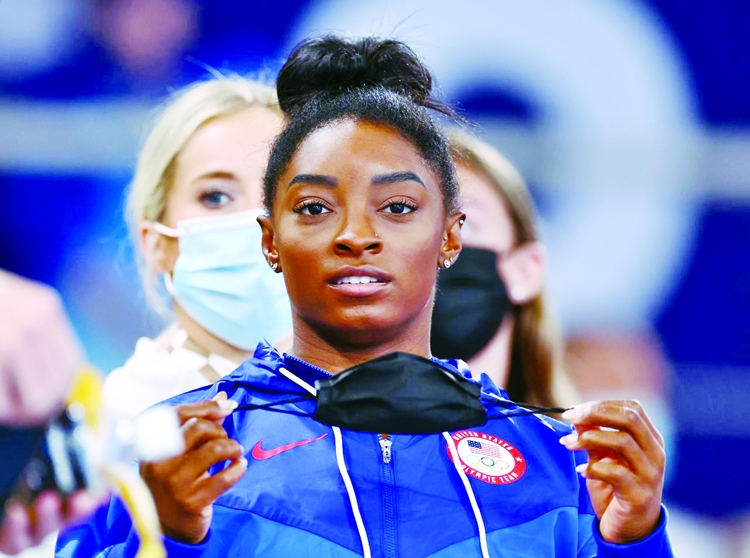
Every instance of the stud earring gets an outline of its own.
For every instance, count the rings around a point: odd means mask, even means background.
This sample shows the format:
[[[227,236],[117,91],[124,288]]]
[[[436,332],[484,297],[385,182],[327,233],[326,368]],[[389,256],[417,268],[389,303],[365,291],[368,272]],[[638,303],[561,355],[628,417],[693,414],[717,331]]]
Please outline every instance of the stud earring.
[[[443,241],[447,241],[448,239],[448,238],[446,234],[443,238]]]
[[[272,262],[268,261],[269,265],[273,271],[276,271],[278,267],[278,263],[276,262]]]
[[[444,260],[443,264],[445,268],[449,268],[452,264],[451,259],[447,259],[445,260]]]

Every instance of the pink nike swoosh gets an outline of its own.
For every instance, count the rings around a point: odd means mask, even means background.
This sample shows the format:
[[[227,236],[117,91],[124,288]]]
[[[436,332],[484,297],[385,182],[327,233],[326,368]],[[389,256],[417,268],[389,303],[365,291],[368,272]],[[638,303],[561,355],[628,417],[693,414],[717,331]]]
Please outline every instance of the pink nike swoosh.
[[[328,433],[325,433],[318,437],[306,440],[289,443],[270,450],[266,450],[261,447],[262,440],[257,443],[253,448],[251,454],[254,459],[259,460],[266,460],[286,451],[305,445],[318,441],[326,437]]]

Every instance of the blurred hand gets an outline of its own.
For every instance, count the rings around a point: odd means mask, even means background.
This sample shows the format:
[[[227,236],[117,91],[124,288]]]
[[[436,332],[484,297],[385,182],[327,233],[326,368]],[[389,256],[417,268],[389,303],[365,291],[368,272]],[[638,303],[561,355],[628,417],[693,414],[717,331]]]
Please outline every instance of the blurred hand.
[[[247,465],[243,448],[235,440],[230,440],[221,423],[237,407],[236,402],[227,400],[225,393],[220,393],[213,400],[179,406],[177,410],[185,437],[186,449],[182,455],[165,461],[142,463],[140,471],[153,496],[164,534],[173,539],[193,544],[199,543],[206,537],[212,520],[213,502],[244,475]],[[226,460],[232,461],[230,466],[212,476],[208,474],[209,467]]]
[[[575,432],[562,438],[561,442],[570,450],[586,450],[589,462],[577,468],[586,479],[587,488],[595,511],[599,519],[599,529],[604,540],[614,543],[627,544],[644,538],[653,532],[659,521],[666,460],[663,439],[637,401],[599,401],[579,405],[563,414],[563,418],[575,425]],[[602,430],[603,426],[615,430]]]
[[[0,270],[0,424],[27,425],[44,423],[62,405],[70,387],[75,372],[82,360],[81,349],[68,321],[58,294],[50,287],[30,281]]]
[[[64,502],[58,493],[50,492],[44,492],[35,501],[32,508],[28,509],[15,500],[10,500],[6,503],[4,515],[0,527],[0,552],[11,555],[17,554],[23,550],[40,544],[47,535],[63,527],[86,517],[105,501],[106,496],[96,496],[89,492],[81,491],[76,493]]]

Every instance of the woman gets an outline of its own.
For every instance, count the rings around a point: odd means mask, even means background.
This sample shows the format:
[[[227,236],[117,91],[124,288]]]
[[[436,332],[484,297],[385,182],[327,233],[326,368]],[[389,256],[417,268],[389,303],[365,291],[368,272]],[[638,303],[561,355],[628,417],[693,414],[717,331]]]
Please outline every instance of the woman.
[[[255,220],[262,210],[262,175],[273,138],[281,131],[282,118],[273,88],[236,76],[214,78],[179,90],[158,116],[142,150],[128,199],[128,218],[145,264],[142,268],[146,292],[158,310],[164,306],[157,289],[163,279],[170,294],[176,321],[155,340],[140,338],[133,357],[107,377],[105,388],[108,408],[114,419],[131,418],[147,407],[178,394],[210,384],[235,369],[264,337],[288,347],[291,330],[291,315],[283,281],[269,270],[260,249],[260,231]]]
[[[562,342],[549,310],[544,291],[545,258],[543,248],[539,243],[534,205],[522,178],[510,162],[492,147],[463,129],[452,128],[447,131],[468,220],[462,230],[462,253],[455,265],[441,273],[436,294],[431,335],[433,355],[443,358],[460,358],[467,361],[474,374],[487,373],[496,385],[505,386],[511,400],[552,407],[574,402],[574,392],[561,368]]]
[[[577,429],[528,413],[504,399],[485,375],[481,385],[462,377],[463,363],[430,358],[430,324],[437,271],[453,264],[461,251],[461,221],[456,182],[447,144],[424,107],[442,108],[430,95],[431,77],[408,47],[392,40],[325,38],[300,44],[280,71],[276,90],[289,122],[274,145],[264,179],[267,215],[260,217],[263,250],[270,267],[284,276],[292,305],[294,328],[292,355],[261,343],[252,359],[214,385],[176,398],[188,447],[184,455],[164,462],[142,464],[141,472],[154,495],[169,555],[206,556],[595,556],[671,556],[660,501],[664,462],[660,438],[636,402],[600,402],[579,406],[566,415]],[[60,555],[133,555],[138,543],[115,502],[104,525],[94,525],[60,542]],[[478,406],[489,422],[465,417]],[[396,379],[392,394],[380,386]],[[229,399],[212,400],[223,392]]]

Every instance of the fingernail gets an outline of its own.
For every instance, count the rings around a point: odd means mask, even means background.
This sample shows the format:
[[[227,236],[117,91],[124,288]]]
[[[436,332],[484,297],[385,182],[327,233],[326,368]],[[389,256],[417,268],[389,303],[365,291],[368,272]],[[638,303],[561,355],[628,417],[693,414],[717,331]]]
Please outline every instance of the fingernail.
[[[573,432],[569,434],[560,438],[559,441],[562,445],[571,445],[575,443],[578,439],[578,434],[575,432]]]
[[[588,467],[588,463],[584,463],[579,465],[575,468],[578,474],[580,474],[582,477],[586,478],[586,471]]]
[[[575,421],[580,419],[583,415],[583,405],[578,405],[568,410],[563,413],[562,416],[563,419],[569,421]]]
[[[233,400],[218,400],[217,402],[219,406],[222,410],[229,411],[233,411],[238,407],[239,403]]]
[[[220,391],[221,392],[217,392],[217,393],[212,399],[216,401],[225,400],[228,398],[226,392]]]
[[[248,464],[248,460],[247,459],[243,457],[239,462],[240,466],[243,468],[247,468]]]
[[[186,421],[183,426],[183,427],[188,428],[190,427],[197,422],[198,419],[196,417],[192,417]]]

